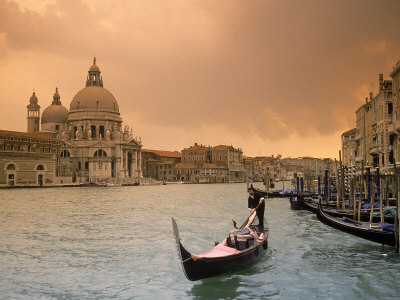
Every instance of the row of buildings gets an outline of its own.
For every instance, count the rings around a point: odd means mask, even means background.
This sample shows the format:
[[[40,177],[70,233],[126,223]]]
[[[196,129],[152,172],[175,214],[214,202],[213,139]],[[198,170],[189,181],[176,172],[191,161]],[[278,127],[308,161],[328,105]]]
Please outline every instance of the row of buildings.
[[[95,184],[104,183],[130,185],[152,182],[170,181],[192,183],[213,183],[244,182],[248,179],[254,181],[291,179],[298,174],[313,178],[323,173],[323,169],[327,167],[327,160],[307,158],[291,159],[271,156],[245,157],[241,149],[226,145],[208,146],[195,144],[178,152],[143,149],[141,138],[134,137],[131,128],[122,125],[118,102],[111,92],[104,88],[101,72],[94,59],[86,77],[84,88],[78,91],[69,104],[69,110],[62,104],[60,93],[56,87],[51,104],[44,109],[42,113],[38,97],[34,91],[27,106],[27,132],[21,132],[0,130],[0,186],[31,186]]]
[[[371,92],[365,99],[365,103],[356,110],[356,127],[345,132],[341,135],[342,149],[342,159],[345,166],[358,170],[367,165],[373,168],[379,167],[384,172],[388,172],[392,170],[394,165],[400,161],[400,61],[394,65],[393,70],[389,73],[390,79],[384,79],[383,74],[379,74],[378,82],[379,86],[379,90],[375,95]]]

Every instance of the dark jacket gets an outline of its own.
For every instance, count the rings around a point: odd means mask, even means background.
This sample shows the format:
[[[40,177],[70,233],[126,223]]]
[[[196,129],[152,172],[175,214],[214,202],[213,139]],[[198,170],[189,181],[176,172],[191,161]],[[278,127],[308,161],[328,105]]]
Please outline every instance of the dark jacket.
[[[254,191],[253,196],[252,198],[249,194],[248,203],[248,208],[251,209],[256,208],[259,203],[260,199],[264,196]],[[265,201],[263,201],[257,209],[256,212],[256,214],[260,222],[260,225],[263,225],[264,214],[265,208]]]

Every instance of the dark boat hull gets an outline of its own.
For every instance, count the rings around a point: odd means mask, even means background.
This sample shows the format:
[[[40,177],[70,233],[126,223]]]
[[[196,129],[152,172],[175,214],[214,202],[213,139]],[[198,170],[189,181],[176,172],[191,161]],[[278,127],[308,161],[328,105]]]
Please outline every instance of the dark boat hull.
[[[267,237],[268,239],[268,223],[264,220],[265,228],[264,235],[265,233],[265,238],[263,242],[255,246],[251,247],[236,254],[220,257],[208,258],[204,257],[196,260],[193,259],[191,253],[185,249],[181,242],[177,225],[174,219],[172,218],[174,233],[179,255],[184,273],[187,278],[192,281],[203,279],[237,271],[244,269],[258,262],[262,257],[268,246]]]
[[[391,246],[395,246],[395,236],[394,232],[384,231],[380,229],[374,229],[370,228],[370,223],[364,222],[359,222],[346,218],[339,218],[328,215],[323,209],[321,205],[318,205],[317,210],[317,218],[323,223],[329,226],[342,231],[364,239],[382,244]]]
[[[342,217],[353,218],[354,214],[353,212],[347,212],[340,209],[339,211],[336,207],[337,206],[327,206],[323,205],[324,209],[324,212],[329,215],[340,218]],[[317,211],[318,203],[311,200],[304,199],[302,196],[299,196],[297,200],[298,204],[296,205],[300,206],[300,209],[307,210],[311,212],[316,213]],[[370,214],[369,212],[361,211],[360,217],[360,221],[367,222],[369,222],[370,218]],[[394,218],[392,217],[385,217],[384,220],[387,223],[393,224],[394,222]],[[381,220],[380,215],[379,217],[375,216],[373,216],[372,222],[375,223],[379,223]]]
[[[293,195],[290,195],[289,200],[291,207],[294,210],[301,210],[302,208],[298,200],[296,198],[296,201]]]

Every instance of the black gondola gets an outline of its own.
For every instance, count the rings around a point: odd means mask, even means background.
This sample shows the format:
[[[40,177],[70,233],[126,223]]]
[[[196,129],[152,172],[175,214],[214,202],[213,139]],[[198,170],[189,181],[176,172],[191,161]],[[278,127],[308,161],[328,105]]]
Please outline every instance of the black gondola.
[[[269,230],[267,221],[264,218],[264,231],[260,233],[260,239],[256,241],[253,245],[241,251],[231,247],[229,247],[223,242],[211,249],[198,255],[194,255],[185,249],[182,244],[180,239],[178,227],[176,221],[172,217],[172,222],[175,240],[176,241],[178,253],[185,276],[192,281],[208,278],[244,269],[257,262],[261,259],[268,246],[267,237],[268,239]]]
[[[342,217],[353,218],[354,214],[354,211],[346,211],[336,207],[336,202],[328,204],[328,205],[323,204],[324,212],[329,215],[340,218]],[[302,209],[315,213],[317,212],[318,202],[314,201],[314,199],[310,198],[304,198],[302,195],[297,198],[297,205]],[[369,222],[370,218],[370,212],[366,211],[360,211],[360,220],[364,222]],[[384,217],[385,223],[394,224],[394,217]],[[382,217],[379,216],[373,216],[372,223],[379,223]]]
[[[375,242],[382,244],[391,246],[395,246],[395,236],[394,231],[384,231],[379,223],[360,222],[344,217],[340,218],[331,216],[325,212],[321,205],[320,201],[317,207],[317,218],[323,223],[327,225],[342,231],[353,235],[359,237]]]

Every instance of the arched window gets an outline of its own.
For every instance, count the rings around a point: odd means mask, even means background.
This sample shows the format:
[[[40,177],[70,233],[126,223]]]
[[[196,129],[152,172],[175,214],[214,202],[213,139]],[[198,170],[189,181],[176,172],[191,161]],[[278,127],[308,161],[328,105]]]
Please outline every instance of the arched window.
[[[10,164],[7,166],[7,170],[15,170],[16,169],[15,166],[16,165]]]
[[[91,127],[91,138],[96,138],[96,127],[97,126],[93,125]]]
[[[44,170],[44,166],[42,165],[38,165],[36,169],[39,170]]]
[[[107,157],[107,153],[104,151],[100,149],[98,150],[94,153],[94,157]]]
[[[104,127],[102,124],[99,128],[99,136],[100,138],[104,138]]]
[[[77,138],[76,137],[77,126],[74,126],[73,129],[73,138]]]
[[[70,157],[70,152],[67,150],[63,150],[61,153],[61,157]]]

